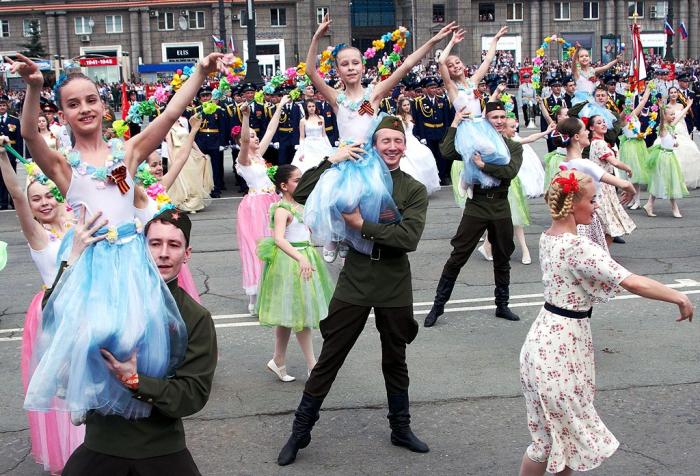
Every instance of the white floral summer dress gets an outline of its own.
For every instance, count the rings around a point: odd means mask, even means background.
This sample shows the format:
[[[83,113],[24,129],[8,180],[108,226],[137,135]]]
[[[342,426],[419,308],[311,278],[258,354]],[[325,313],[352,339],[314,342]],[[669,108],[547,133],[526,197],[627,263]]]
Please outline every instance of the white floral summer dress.
[[[593,405],[596,387],[595,382],[594,352],[589,318],[577,319],[560,316],[543,308],[530,329],[520,355],[520,377],[527,408],[528,426],[533,440],[526,452],[532,461],[547,462],[547,472],[556,473],[568,467],[576,471],[585,471],[595,468],[615,452],[619,443],[600,419]],[[622,290],[619,284],[631,273],[614,261],[605,250],[587,238],[567,233],[560,235],[541,234],[540,243],[540,260],[543,277],[545,301],[560,308],[575,311],[587,311],[594,303],[606,301]]]

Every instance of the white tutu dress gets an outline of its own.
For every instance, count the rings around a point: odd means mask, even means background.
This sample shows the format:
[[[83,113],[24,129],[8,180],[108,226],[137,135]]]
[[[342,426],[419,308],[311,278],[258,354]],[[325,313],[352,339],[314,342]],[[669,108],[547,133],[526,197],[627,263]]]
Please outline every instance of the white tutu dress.
[[[333,149],[329,140],[325,134],[323,120],[319,118],[318,120],[308,121],[305,122],[305,138],[299,145],[291,164],[300,169],[302,174],[309,169],[315,167],[326,157],[331,156]]]
[[[544,194],[545,180],[545,172],[541,161],[534,149],[528,144],[523,144],[523,159],[521,167],[518,172],[517,177],[520,179],[524,194],[529,198],[539,197]],[[521,142],[522,138],[516,134],[514,141]]]
[[[419,141],[413,133],[414,123],[404,124],[406,139],[406,148],[404,156],[400,162],[400,169],[410,175],[425,186],[429,195],[440,189],[440,184],[437,166],[435,159],[430,149]]]
[[[676,139],[677,146],[673,149],[678,160],[685,182],[687,188],[692,189],[700,187],[700,151],[698,147],[691,137],[687,129],[685,120],[680,120],[675,127]]]

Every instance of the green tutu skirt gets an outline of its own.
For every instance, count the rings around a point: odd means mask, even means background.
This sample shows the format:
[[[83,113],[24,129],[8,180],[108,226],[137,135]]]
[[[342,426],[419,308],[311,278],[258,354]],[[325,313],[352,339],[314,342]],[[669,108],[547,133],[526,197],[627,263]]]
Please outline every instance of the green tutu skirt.
[[[296,332],[309,328],[318,329],[320,321],[327,316],[328,306],[334,291],[334,285],[323,260],[313,246],[309,242],[291,243],[311,264],[315,270],[309,280],[301,278],[299,263],[276,246],[273,238],[265,238],[259,242],[257,250],[258,257],[263,261],[263,270],[258,291],[257,310],[260,324],[264,326],[279,326],[289,328]]]
[[[649,151],[647,165],[649,179],[648,184],[648,192],[655,197],[665,199],[678,199],[689,195],[682,172],[677,158],[673,150],[665,149],[656,144]]]
[[[555,150],[546,154],[543,158],[545,166],[545,193],[547,189],[548,189],[552,179],[560,170],[559,166],[564,162],[566,156]]]
[[[463,160],[454,160],[451,167],[451,176],[452,186],[455,202],[460,208],[464,208],[465,206],[467,195],[466,197],[466,192],[461,186],[461,176],[464,166]]]
[[[629,166],[632,172],[631,178],[626,172],[621,171],[621,178],[629,181],[634,184],[648,184],[648,175],[647,170],[648,152],[646,144],[643,139],[630,139],[624,136],[620,136],[619,158],[623,163]]]
[[[510,206],[511,216],[513,226],[530,226],[530,214],[526,196],[525,196],[520,179],[517,176],[511,180],[508,192],[508,201]]]

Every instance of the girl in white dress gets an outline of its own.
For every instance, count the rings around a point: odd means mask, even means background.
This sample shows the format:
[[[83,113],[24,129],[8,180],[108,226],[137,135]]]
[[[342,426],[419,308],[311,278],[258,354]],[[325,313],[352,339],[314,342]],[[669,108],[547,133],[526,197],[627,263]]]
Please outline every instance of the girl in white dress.
[[[324,118],[318,114],[317,105],[315,99],[306,99],[304,103],[305,118],[301,119],[299,127],[300,138],[298,147],[291,164],[298,168],[302,174],[309,169],[315,167],[326,157],[330,156],[333,149],[326,134]]]
[[[405,154],[400,163],[400,168],[424,185],[429,195],[440,189],[440,184],[439,175],[435,159],[430,149],[419,141],[413,133],[414,123],[411,113],[411,105],[410,100],[406,98],[399,99],[397,107],[398,111],[397,116],[401,118],[404,126],[406,139],[406,149]]]
[[[329,32],[332,21],[327,14],[311,40],[306,60],[307,74],[313,85],[331,106],[336,115],[341,146],[347,145],[354,160],[361,159],[364,155],[362,144],[371,142],[369,135],[373,130],[373,120],[378,113],[381,100],[388,96],[396,85],[442,40],[456,29],[455,23],[451,22],[444,27],[440,31],[403,60],[400,66],[387,78],[373,86],[363,87],[362,80],[365,71],[362,53],[357,48],[339,44],[334,50],[334,66],[341,83],[342,90],[336,89],[325,82],[316,69],[318,44]],[[314,228],[314,222],[327,220],[313,220],[308,214],[320,212],[323,216],[335,213],[330,209],[336,205],[329,203],[328,197],[321,196],[324,192],[323,180],[332,180],[322,178],[306,205],[305,220],[316,236],[324,242],[324,260],[331,262],[336,258],[338,247],[331,242],[336,238],[345,239],[336,235],[333,240],[322,238],[329,233]],[[384,184],[365,183],[373,191],[369,195],[384,194]],[[347,235],[353,235],[352,230],[348,230]],[[340,230],[341,234],[346,234],[345,230]],[[378,164],[379,169],[383,164]]]
[[[700,150],[690,136],[684,118],[693,102],[691,99],[684,107],[679,101],[679,91],[675,86],[668,89],[668,98],[666,110],[670,112],[674,112],[675,119],[680,119],[674,127],[674,131],[676,135],[676,144],[674,147],[674,151],[680,165],[687,188],[693,189],[700,187]],[[656,143],[661,143],[660,137]]]
[[[47,146],[52,150],[59,150],[60,146],[59,142],[57,138],[54,134],[49,128],[49,122],[47,116],[43,114],[40,114],[37,121],[38,128],[39,134],[43,137],[46,142]]]
[[[596,188],[592,178],[578,171],[561,171],[554,179],[546,195],[546,201],[553,220],[551,227],[540,237],[540,260],[543,277],[545,303],[530,330],[520,353],[520,375],[527,411],[528,426],[532,439],[522,459],[520,476],[542,476],[547,471],[553,474],[570,475],[574,471],[587,471],[597,467],[615,452],[619,443],[599,417],[593,404],[596,389],[595,382],[594,347],[592,341],[590,318],[593,304],[606,301],[624,289],[644,297],[676,304],[681,312],[677,321],[692,320],[694,308],[687,296],[646,277],[632,274],[587,238],[577,235],[577,225],[589,225],[596,215]]]
[[[590,100],[593,92],[599,83],[597,76],[606,71],[616,64],[619,60],[619,56],[605,65],[595,68],[591,66],[591,59],[589,51],[584,48],[577,48],[572,58],[572,73],[576,86],[576,92],[572,103],[575,104]]]

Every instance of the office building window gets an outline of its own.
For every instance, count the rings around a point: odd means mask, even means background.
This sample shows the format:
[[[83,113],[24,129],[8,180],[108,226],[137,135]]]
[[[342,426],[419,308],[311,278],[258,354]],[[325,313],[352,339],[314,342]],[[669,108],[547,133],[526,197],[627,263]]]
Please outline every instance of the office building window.
[[[432,13],[433,23],[445,23],[445,4],[433,4],[432,9]]]
[[[634,18],[635,10],[637,15],[640,19],[644,17],[644,1],[628,1],[628,18]]]
[[[515,2],[507,4],[507,8],[506,13],[507,11],[506,20],[509,21],[523,21],[523,2]]]
[[[352,21],[352,27],[359,27],[386,26],[392,26],[395,28],[396,21],[394,0],[354,0],[351,7]]]
[[[88,35],[92,33],[92,28],[90,25],[90,18],[81,16],[74,19],[75,29],[75,35]]]
[[[122,15],[106,15],[105,18],[105,23],[106,33],[109,34],[123,33]]]
[[[9,25],[9,21],[7,20],[0,20],[0,37],[9,37],[10,35]]]
[[[158,17],[158,30],[167,31],[174,30],[175,26],[174,13],[172,12],[161,12]]]
[[[41,27],[40,20],[36,19],[23,19],[23,36],[26,37],[30,37],[31,35],[31,28],[32,22],[36,22],[36,27],[39,32],[41,32]]]
[[[599,2],[595,1],[596,2],[583,2],[583,19],[588,20],[595,20],[599,19]]]
[[[570,2],[554,2],[554,20],[570,20]]]
[[[321,24],[326,15],[329,15],[329,8],[327,7],[318,7],[316,11],[316,16],[317,24]]]
[[[495,22],[495,3],[478,3],[479,19],[480,22]]]
[[[276,27],[282,26],[286,26],[286,8],[271,8],[270,13],[271,11],[271,26]]]
[[[189,22],[189,29],[205,29],[205,11],[192,11],[192,10],[188,12]]]
[[[243,28],[247,28],[248,16],[247,10],[243,9],[244,10],[240,10],[239,16],[239,20],[240,26]],[[257,28],[257,15],[255,15],[255,25]]]

